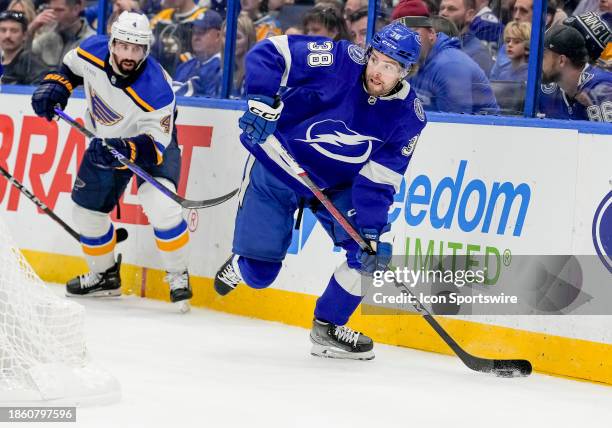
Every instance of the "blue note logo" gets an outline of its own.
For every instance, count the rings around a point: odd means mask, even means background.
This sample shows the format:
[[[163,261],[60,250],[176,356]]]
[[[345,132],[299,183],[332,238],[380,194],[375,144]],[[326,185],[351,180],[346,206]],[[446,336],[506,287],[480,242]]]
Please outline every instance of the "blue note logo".
[[[382,141],[372,136],[362,135],[348,128],[343,121],[327,119],[322,121],[316,122],[308,127],[305,139],[298,139],[298,141],[309,143],[312,148],[328,158],[343,162],[355,164],[361,164],[368,160],[372,150],[372,141]]]
[[[612,190],[603,199],[596,210],[592,227],[592,235],[595,248],[599,257],[608,270],[612,273]]]
[[[123,119],[123,116],[112,109],[96,92],[90,85],[89,88],[89,92],[91,105],[90,112],[93,119],[101,125],[110,126],[114,125]]]

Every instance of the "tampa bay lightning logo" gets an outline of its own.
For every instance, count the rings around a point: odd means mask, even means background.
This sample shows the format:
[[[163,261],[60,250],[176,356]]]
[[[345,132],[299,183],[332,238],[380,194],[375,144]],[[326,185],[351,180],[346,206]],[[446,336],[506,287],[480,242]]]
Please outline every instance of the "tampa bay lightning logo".
[[[596,210],[592,227],[592,235],[595,248],[599,257],[608,270],[612,273],[612,190],[604,198]]]
[[[366,52],[362,47],[353,44],[348,46],[347,50],[350,58],[356,63],[362,65],[366,63],[367,61],[366,56]]]
[[[549,84],[541,84],[541,89],[543,93],[548,95],[552,94],[558,90],[558,84],[553,82]]]
[[[372,149],[372,141],[382,141],[374,137],[360,134],[348,128],[343,121],[327,119],[322,121],[316,122],[308,127],[305,139],[298,139],[298,141],[309,143],[311,147],[326,157],[343,162],[357,164],[364,163],[370,156]]]

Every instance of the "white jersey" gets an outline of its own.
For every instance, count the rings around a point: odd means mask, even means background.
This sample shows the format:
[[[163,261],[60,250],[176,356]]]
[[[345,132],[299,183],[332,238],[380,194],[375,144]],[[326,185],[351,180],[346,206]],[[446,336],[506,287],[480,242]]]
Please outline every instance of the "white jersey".
[[[100,138],[126,138],[147,134],[153,137],[158,155],[160,159],[166,147],[171,143],[174,123],[175,101],[171,78],[155,60],[148,57],[134,76],[124,79],[114,73],[109,62],[108,36],[94,36],[87,39],[77,48],[67,53],[63,61],[65,66],[76,76],[82,78],[88,107],[85,117],[86,127]]]

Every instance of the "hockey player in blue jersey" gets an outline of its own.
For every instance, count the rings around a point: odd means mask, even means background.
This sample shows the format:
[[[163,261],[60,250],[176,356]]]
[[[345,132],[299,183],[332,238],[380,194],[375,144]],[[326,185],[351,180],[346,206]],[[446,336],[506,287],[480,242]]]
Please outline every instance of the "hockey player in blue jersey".
[[[270,38],[255,46],[246,59],[246,85],[248,96],[248,109],[239,121],[242,144],[252,153],[246,166],[235,225],[233,254],[221,267],[215,276],[215,290],[223,296],[242,282],[253,288],[265,288],[272,284],[278,274],[291,241],[295,210],[300,206],[310,206],[334,243],[346,250],[346,261],[335,270],[323,294],[317,301],[310,338],[313,343],[312,355],[357,359],[373,359],[373,343],[370,338],[345,326],[362,299],[361,277],[386,268],[391,258],[392,246],[385,236],[389,236],[388,211],[410,160],[418,137],[427,121],[420,101],[406,79],[419,59],[420,41],[417,33],[398,23],[391,23],[375,35],[367,50],[346,41],[333,42],[327,38],[304,36],[279,36]],[[283,146],[377,251],[373,256],[363,252],[281,159],[271,144],[275,139]]]
[[[572,27],[564,25],[556,25],[546,32],[544,42],[544,53],[542,67],[542,82],[546,85],[556,84],[561,90],[555,104],[551,103],[547,106],[546,112],[555,117],[603,122],[612,122],[612,73],[591,65],[587,62],[588,58],[588,53],[584,37],[579,31]],[[542,86],[545,92],[547,86]]]
[[[115,260],[114,248],[116,241],[115,232],[108,214],[113,210],[132,176],[132,172],[118,162],[102,142],[107,144],[144,169],[170,189],[175,190],[178,184],[180,169],[180,150],[177,144],[174,124],[176,108],[171,78],[149,54],[153,37],[146,16],[130,12],[123,12],[112,26],[110,39],[106,36],[92,36],[65,55],[61,69],[46,76],[32,97],[32,106],[37,115],[53,120],[55,106],[65,107],[74,88],[83,84],[88,108],[84,115],[86,128],[98,136],[90,141],[81,163],[72,193],[74,204],[73,218],[81,235],[81,245],[91,272],[68,281],[66,291],[67,296],[107,296],[120,294],[120,258]],[[187,268],[189,232],[180,206],[157,190],[151,184],[138,179],[138,198],[154,230],[155,239],[167,274],[166,279],[170,287],[170,297],[173,302],[182,302],[181,307],[192,295]]]

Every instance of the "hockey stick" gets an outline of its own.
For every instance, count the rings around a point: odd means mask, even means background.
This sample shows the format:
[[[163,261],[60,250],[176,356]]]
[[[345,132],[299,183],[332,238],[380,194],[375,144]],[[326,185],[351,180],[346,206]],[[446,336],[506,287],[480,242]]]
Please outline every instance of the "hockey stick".
[[[0,166],[0,174],[4,176],[7,180],[38,207],[48,215],[76,240],[80,242],[80,235],[51,210],[50,208],[31,192],[20,182],[6,170]],[[116,239],[117,243],[121,242],[127,239],[128,233],[126,229],[122,228],[118,228],[116,231]]]
[[[475,371],[494,374],[501,377],[509,377],[528,376],[532,371],[531,363],[527,360],[521,359],[492,359],[477,357],[467,352],[454,340],[415,296],[413,292],[405,284],[394,279],[395,285],[404,295],[411,296],[410,300],[414,307],[462,361],[467,367]],[[271,137],[267,141],[298,176],[341,226],[362,249],[370,254],[375,254],[373,249],[361,236],[349,222],[312,180],[305,171],[285,149],[276,138]]]
[[[206,208],[218,205],[232,198],[238,192],[238,188],[225,195],[212,199],[197,201],[190,200],[183,198],[166,187],[140,167],[113,148],[109,146],[102,139],[102,143],[112,154],[116,160],[128,168],[139,177],[148,182],[165,195],[173,200],[186,209],[199,209]],[[96,136],[59,108],[55,108],[55,113],[61,118],[88,138],[96,138]]]

